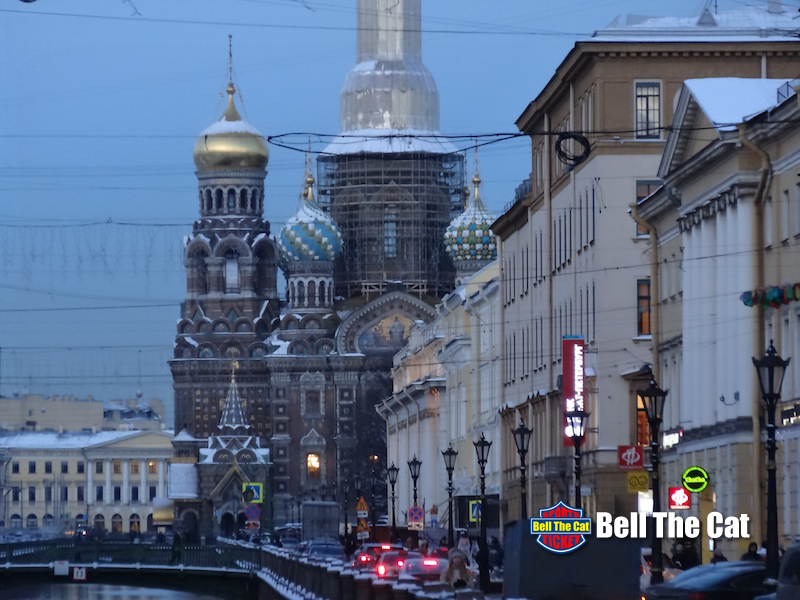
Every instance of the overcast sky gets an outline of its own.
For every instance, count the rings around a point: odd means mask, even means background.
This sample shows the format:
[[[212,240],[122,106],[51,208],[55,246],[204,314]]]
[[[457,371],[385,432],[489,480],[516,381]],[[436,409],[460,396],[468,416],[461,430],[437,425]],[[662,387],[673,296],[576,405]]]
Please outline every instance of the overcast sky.
[[[332,135],[338,131],[339,90],[355,59],[355,0],[38,0],[34,2],[0,1],[0,253],[0,395],[26,391],[51,395],[67,393],[104,399],[133,397],[137,389],[172,403],[171,379],[167,365],[185,285],[181,245],[198,213],[192,149],[197,134],[222,115],[228,72],[228,32],[233,34],[234,80],[241,95],[239,112],[266,136],[298,131]],[[439,85],[442,133],[473,134],[515,131],[514,120],[542,88],[576,40],[606,26],[617,14],[699,15],[704,0],[423,0],[423,58]],[[484,198],[496,217],[530,171],[529,145],[524,138],[484,148],[479,154]],[[266,186],[265,214],[275,234],[296,208],[303,177],[304,154],[272,146]],[[719,0],[719,10],[767,1]],[[471,179],[474,153],[466,154]]]

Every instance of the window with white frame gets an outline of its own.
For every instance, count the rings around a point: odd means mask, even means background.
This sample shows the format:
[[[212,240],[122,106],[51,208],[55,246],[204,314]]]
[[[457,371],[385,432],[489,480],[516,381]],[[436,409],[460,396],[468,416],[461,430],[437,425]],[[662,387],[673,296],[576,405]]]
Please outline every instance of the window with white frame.
[[[661,83],[657,81],[636,81],[635,86],[635,139],[660,139],[661,111]]]

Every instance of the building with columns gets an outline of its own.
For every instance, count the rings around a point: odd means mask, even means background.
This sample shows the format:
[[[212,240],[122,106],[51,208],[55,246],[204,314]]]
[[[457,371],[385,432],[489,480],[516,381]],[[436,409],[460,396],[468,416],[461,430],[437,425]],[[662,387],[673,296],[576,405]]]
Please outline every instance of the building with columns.
[[[710,475],[708,501],[710,510],[751,516],[754,541],[766,538],[766,452],[763,446],[765,410],[752,357],[761,358],[771,342],[784,359],[791,358],[783,383],[782,400],[778,407],[779,543],[787,545],[800,533],[800,494],[797,456],[800,451],[800,302],[800,184],[800,137],[794,124],[800,116],[800,104],[793,81],[782,79],[711,78],[686,80],[678,98],[676,113],[659,169],[664,186],[637,204],[636,213],[649,230],[649,253],[654,293],[654,365],[663,388],[669,390],[665,411],[664,481],[676,486],[685,467],[701,464]],[[744,552],[748,540],[719,541],[728,555]],[[697,503],[689,512],[698,515]]]
[[[168,464],[172,456],[171,431],[108,431],[95,433],[11,432],[0,434],[0,449],[7,457],[4,467],[6,493],[2,505],[3,521],[7,527],[41,528],[53,531],[69,530],[82,523],[114,533],[144,532],[153,529],[154,500],[167,497]]]

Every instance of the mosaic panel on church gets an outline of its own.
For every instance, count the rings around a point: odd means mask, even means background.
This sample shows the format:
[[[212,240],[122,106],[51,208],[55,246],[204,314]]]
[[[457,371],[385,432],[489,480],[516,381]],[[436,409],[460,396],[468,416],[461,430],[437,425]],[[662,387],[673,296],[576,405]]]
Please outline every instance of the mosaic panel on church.
[[[394,354],[405,345],[413,323],[408,317],[398,314],[388,314],[376,323],[368,327],[358,335],[356,344],[358,351],[371,354],[380,353]]]

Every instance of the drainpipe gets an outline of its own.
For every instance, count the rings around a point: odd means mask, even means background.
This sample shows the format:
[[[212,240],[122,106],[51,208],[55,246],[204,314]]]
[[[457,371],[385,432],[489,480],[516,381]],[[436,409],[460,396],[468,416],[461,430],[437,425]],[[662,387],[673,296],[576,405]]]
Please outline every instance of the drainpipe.
[[[742,144],[761,158],[760,176],[753,203],[754,207],[753,232],[756,249],[756,260],[755,289],[763,288],[765,280],[764,219],[764,202],[772,172],[771,160],[767,152],[747,137],[745,123],[738,124],[739,139]],[[753,400],[752,408],[753,430],[753,448],[761,450],[761,433],[758,425],[760,412],[760,389],[754,382],[750,396]],[[754,307],[756,311],[754,344],[752,356],[760,356],[765,346],[763,322],[765,310],[760,304]],[[763,455],[760,451],[754,451],[752,455],[754,472],[756,473],[759,484],[764,480]],[[754,521],[754,539],[763,539],[762,528],[763,519],[759,518]],[[754,512],[757,516],[762,514],[761,494],[754,494]]]
[[[647,229],[650,237],[651,247],[650,273],[651,287],[651,315],[652,319],[651,330],[652,354],[652,372],[654,380],[663,384],[660,380],[660,355],[659,351],[660,341],[660,301],[659,268],[659,248],[658,233],[656,227],[650,222],[641,217],[638,212],[638,207],[635,203],[630,205],[632,218],[640,225]]]

